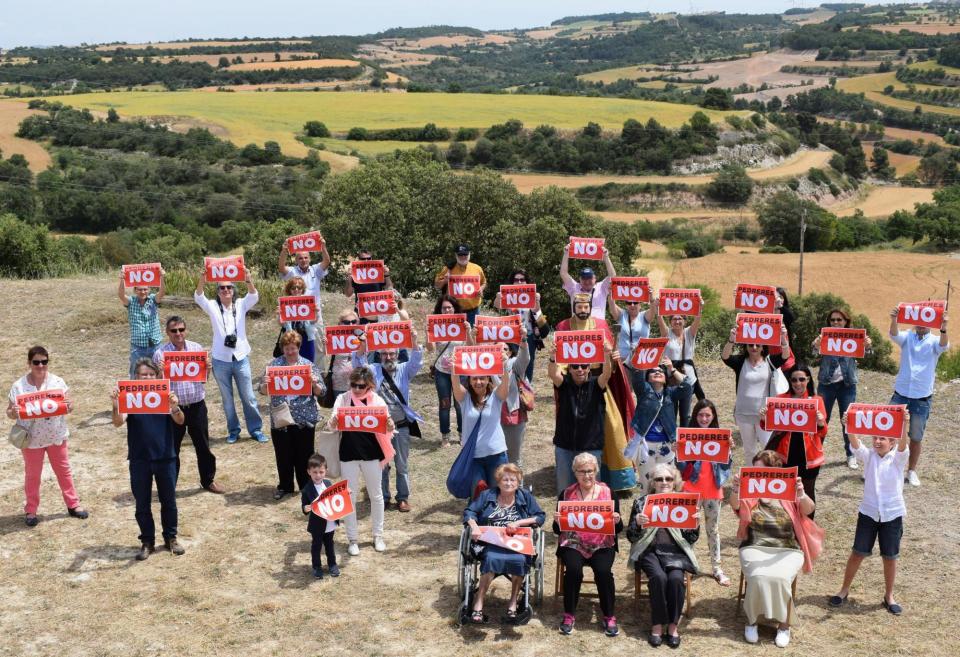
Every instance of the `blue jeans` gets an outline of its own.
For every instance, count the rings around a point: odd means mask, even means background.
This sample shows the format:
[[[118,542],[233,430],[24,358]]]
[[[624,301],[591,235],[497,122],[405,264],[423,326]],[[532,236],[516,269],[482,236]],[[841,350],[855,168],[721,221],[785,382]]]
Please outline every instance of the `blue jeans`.
[[[152,347],[141,347],[130,344],[129,371],[129,375],[131,379],[135,378],[135,373],[134,368],[137,361],[141,358],[147,358],[152,360],[152,358],[157,348],[156,346]]]
[[[602,450],[570,450],[556,446],[554,446],[555,452],[555,469],[558,497],[568,487],[576,481],[573,471],[573,459],[579,454],[585,452],[592,454],[596,457],[598,464],[602,462]]]
[[[921,442],[924,436],[925,428],[932,406],[932,397],[922,398],[909,398],[901,395],[895,391],[892,396],[890,402],[892,404],[905,404],[910,414],[908,434],[912,442]]]
[[[396,498],[397,502],[408,500],[410,493],[408,467],[410,436],[409,426],[397,427],[391,442],[395,450],[395,455],[393,461],[396,467],[396,483],[397,493]],[[391,498],[390,489],[390,476],[391,466],[389,461],[382,471],[381,485],[384,501],[388,503]]]
[[[464,311],[467,320],[470,325],[474,326],[477,314],[478,314],[478,308],[475,308],[471,310],[466,310]]]
[[[175,492],[177,479],[177,459],[155,460],[129,460],[131,488],[136,502],[135,515],[140,531],[139,540],[143,543],[155,545],[155,525],[151,508],[153,481],[155,480],[160,504],[161,514],[162,535],[164,539],[176,538],[177,534],[177,509]]]
[[[826,410],[826,422],[829,424],[834,403],[836,400],[841,417],[845,416],[849,406],[856,401],[857,386],[853,385],[847,386],[842,380],[834,383],[823,383],[819,384],[817,392],[823,399]],[[845,429],[845,425],[841,425],[845,452],[847,457],[852,456],[848,435]]]
[[[445,435],[450,433],[450,409],[452,405],[455,408],[458,433],[462,433],[462,420],[461,409],[452,396],[452,382],[451,375],[436,370],[434,378],[435,386],[437,391],[439,404],[439,421],[441,434]]]
[[[246,426],[251,436],[262,431],[262,421],[254,394],[250,369],[249,358],[245,358],[241,360],[223,361],[213,358],[213,367],[214,375],[220,390],[224,410],[226,417],[229,434],[233,436],[239,436],[241,431],[240,424],[235,405],[233,389],[233,381],[235,380],[242,405]]]
[[[500,465],[508,463],[507,451],[473,459],[474,467],[474,471],[471,491],[475,490],[478,483],[482,478],[486,482],[488,488],[493,488],[497,486],[494,474],[496,470]]]
[[[299,350],[299,355],[307,360],[314,362],[315,358],[315,341],[311,340],[302,340]]]
[[[537,337],[529,334],[527,339],[529,358],[529,363],[526,369],[525,376],[532,384],[533,379],[534,367],[537,350]]]

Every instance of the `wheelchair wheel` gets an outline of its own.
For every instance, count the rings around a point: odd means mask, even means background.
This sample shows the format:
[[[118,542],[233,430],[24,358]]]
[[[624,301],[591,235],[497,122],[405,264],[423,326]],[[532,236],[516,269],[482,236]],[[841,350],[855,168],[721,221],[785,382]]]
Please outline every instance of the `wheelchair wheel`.
[[[465,556],[469,547],[470,539],[469,528],[464,528],[460,538],[460,542],[458,555],[457,593],[459,598],[463,599],[467,586],[468,580],[472,579],[472,566],[468,564]]]
[[[533,577],[533,604],[539,606],[542,604],[544,592],[544,559],[545,537],[544,533],[541,529],[537,534],[536,543],[536,555],[533,568],[534,568]]]

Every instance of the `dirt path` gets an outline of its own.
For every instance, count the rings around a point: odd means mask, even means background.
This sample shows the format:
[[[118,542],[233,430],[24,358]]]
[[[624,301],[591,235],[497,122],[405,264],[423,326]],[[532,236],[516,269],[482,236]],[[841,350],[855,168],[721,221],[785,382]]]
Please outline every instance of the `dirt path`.
[[[28,161],[31,171],[37,173],[47,169],[51,162],[50,154],[42,145],[35,141],[19,138],[15,136],[21,121],[29,116],[43,112],[28,109],[25,103],[9,100],[0,100],[0,149],[5,159],[16,153],[22,154]]]

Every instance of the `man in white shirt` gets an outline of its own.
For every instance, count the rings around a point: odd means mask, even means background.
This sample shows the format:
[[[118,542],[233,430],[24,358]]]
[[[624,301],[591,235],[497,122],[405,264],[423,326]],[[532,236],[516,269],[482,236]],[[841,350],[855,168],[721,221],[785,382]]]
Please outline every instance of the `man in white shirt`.
[[[303,279],[305,286],[304,295],[315,297],[317,312],[317,327],[318,335],[322,335],[324,324],[322,314],[321,281],[327,276],[331,261],[324,239],[320,252],[322,260],[318,263],[310,264],[311,256],[309,252],[299,252],[295,254],[296,266],[290,268],[287,264],[289,254],[285,240],[279,254],[278,269],[282,281],[286,281],[295,277]],[[324,364],[324,354],[321,349],[316,349],[313,362],[322,368]]]
[[[563,288],[571,298],[571,312],[573,308],[573,299],[576,294],[589,294],[591,298],[591,316],[597,319],[605,319],[607,299],[610,290],[611,278],[617,275],[614,267],[609,257],[609,252],[606,246],[603,247],[603,261],[608,276],[600,282],[596,283],[596,275],[593,269],[589,267],[582,268],[579,273],[579,282],[575,281],[569,272],[569,252],[565,244],[560,267],[560,275],[563,282]]]
[[[930,412],[935,383],[937,361],[941,355],[949,349],[947,330],[947,313],[943,312],[940,330],[939,341],[930,335],[930,328],[915,326],[913,331],[900,331],[897,320],[899,310],[895,307],[890,313],[891,318],[889,333],[891,340],[901,347],[900,367],[895,382],[894,390],[890,404],[906,404],[910,415],[909,442],[909,458],[907,480],[913,486],[920,486],[920,480],[916,470],[919,461],[925,428]]]

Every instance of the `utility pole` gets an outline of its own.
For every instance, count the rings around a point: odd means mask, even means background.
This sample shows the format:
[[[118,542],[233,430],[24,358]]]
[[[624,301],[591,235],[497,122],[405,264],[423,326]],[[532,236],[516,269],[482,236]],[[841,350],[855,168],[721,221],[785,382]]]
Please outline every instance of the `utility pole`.
[[[807,215],[806,207],[802,207],[801,212],[800,237],[800,250],[799,271],[798,292],[798,296],[802,296],[803,290],[803,274],[804,252],[804,248],[805,234],[807,227],[806,219]]]

